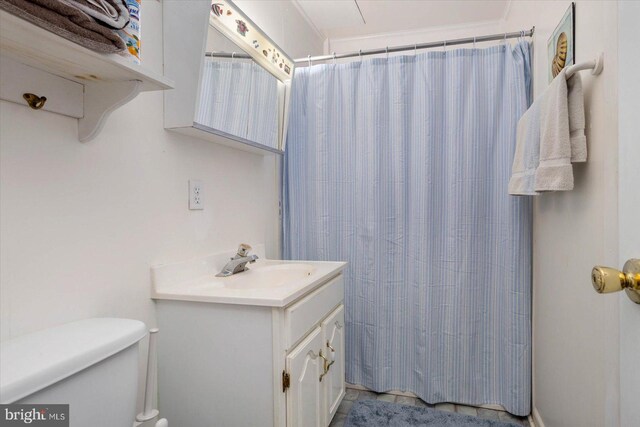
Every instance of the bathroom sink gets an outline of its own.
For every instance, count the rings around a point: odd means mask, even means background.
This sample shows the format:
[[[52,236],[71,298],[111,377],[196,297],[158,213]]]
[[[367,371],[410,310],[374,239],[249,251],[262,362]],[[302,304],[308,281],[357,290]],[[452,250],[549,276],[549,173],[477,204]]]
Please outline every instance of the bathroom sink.
[[[250,266],[248,271],[225,277],[203,278],[203,283],[193,289],[205,289],[210,287],[217,288],[226,288],[238,290],[250,290],[274,288],[285,286],[296,281],[312,275],[315,270],[315,266],[305,263],[287,263],[269,264],[257,262],[255,265]]]
[[[254,263],[248,265],[249,270],[226,277],[215,277],[229,259],[230,253],[223,253],[196,260],[152,267],[152,298],[157,299],[252,305],[282,307],[314,289],[331,277],[338,275],[347,265],[343,262],[268,260],[261,257]]]

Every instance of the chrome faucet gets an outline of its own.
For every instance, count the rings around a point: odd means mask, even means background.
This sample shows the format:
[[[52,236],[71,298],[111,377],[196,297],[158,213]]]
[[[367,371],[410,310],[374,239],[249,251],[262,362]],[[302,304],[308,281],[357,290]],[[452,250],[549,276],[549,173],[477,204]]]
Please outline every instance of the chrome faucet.
[[[216,275],[216,277],[227,277],[247,270],[249,269],[245,266],[249,263],[254,263],[258,259],[258,255],[248,255],[248,252],[252,249],[250,245],[246,244],[240,244],[236,255],[230,259],[230,260],[224,267],[221,272]]]

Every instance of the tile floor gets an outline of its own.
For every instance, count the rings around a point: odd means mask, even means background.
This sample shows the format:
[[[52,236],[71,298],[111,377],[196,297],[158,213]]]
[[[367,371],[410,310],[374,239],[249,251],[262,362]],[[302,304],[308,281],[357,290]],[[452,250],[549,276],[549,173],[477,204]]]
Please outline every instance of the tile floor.
[[[343,427],[345,422],[346,417],[354,402],[358,400],[363,400],[376,399],[408,405],[433,408],[439,410],[480,417],[486,419],[500,420],[514,423],[515,424],[530,427],[526,417],[516,417],[506,412],[447,403],[442,403],[434,405],[429,404],[417,398],[404,396],[398,396],[390,394],[356,390],[357,389],[347,388],[345,397],[331,423],[329,427]]]

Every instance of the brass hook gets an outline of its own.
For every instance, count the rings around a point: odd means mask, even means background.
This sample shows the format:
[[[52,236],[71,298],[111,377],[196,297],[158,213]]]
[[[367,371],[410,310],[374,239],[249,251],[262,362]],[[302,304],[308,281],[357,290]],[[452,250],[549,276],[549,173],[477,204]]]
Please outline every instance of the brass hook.
[[[30,108],[37,110],[43,108],[47,99],[46,97],[40,97],[32,93],[24,93],[23,96]]]

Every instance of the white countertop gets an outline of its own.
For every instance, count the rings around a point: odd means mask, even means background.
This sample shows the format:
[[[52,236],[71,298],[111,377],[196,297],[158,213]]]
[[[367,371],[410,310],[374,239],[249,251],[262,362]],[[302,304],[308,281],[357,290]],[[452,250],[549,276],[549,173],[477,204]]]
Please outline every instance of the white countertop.
[[[158,300],[173,300],[261,306],[284,307],[310,292],[326,281],[338,275],[346,266],[347,262],[301,261],[271,260],[261,259],[252,264],[247,264],[250,270],[227,277],[215,277],[229,258],[229,253],[223,253],[196,260],[152,267],[152,285],[151,298]]]

